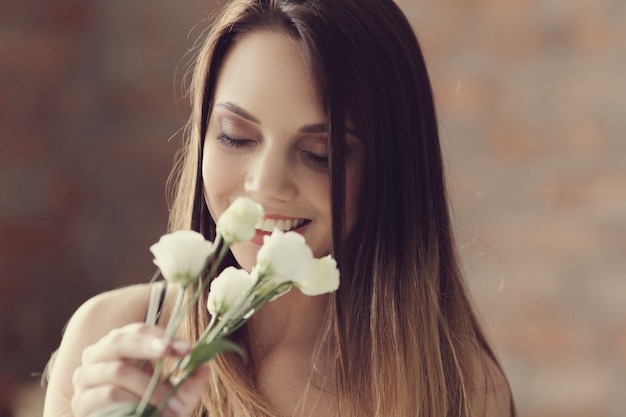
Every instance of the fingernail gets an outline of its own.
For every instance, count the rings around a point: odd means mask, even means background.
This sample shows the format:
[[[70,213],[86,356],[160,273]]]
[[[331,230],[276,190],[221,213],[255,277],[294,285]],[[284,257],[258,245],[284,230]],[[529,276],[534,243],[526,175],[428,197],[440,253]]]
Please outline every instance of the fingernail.
[[[190,344],[186,341],[177,339],[172,342],[172,347],[176,353],[184,354],[187,353],[190,348]]]
[[[162,339],[158,338],[154,338],[151,342],[150,344],[150,348],[155,354],[160,355],[164,353],[167,347],[167,343]]]
[[[180,400],[175,397],[172,397],[168,402],[168,407],[178,415],[182,415],[186,414],[187,410],[185,406]]]

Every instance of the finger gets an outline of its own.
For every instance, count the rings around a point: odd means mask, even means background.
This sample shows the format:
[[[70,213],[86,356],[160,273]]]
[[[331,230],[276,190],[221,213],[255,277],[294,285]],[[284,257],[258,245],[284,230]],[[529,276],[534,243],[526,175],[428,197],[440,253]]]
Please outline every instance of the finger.
[[[198,404],[211,374],[210,369],[208,365],[201,366],[192,373],[179,388],[175,397],[172,398],[168,404],[169,408],[176,413],[178,417],[183,417],[190,416],[192,412]]]
[[[167,355],[181,356],[185,354],[190,350],[190,346],[188,342],[178,339],[167,341],[163,338],[163,330],[159,328],[141,323],[127,326],[112,331],[95,344],[88,347],[83,351],[82,362],[85,364],[122,359],[144,359],[153,360],[161,358]]]
[[[76,392],[72,398],[71,406],[74,417],[79,417],[88,416],[95,411],[103,409],[114,403],[127,402],[131,402],[135,404],[139,404],[140,398],[130,393],[115,385],[104,385]]]
[[[84,390],[103,385],[117,385],[126,390],[137,395],[142,395],[148,385],[153,373],[152,369],[146,368],[142,368],[137,364],[124,361],[112,361],[110,362],[101,362],[79,367],[75,370],[72,381],[75,391]],[[169,385],[162,384],[157,387],[157,393],[161,393],[162,398],[170,387]]]
[[[151,372],[143,370],[123,361],[103,362],[79,368],[74,373],[73,380],[75,393],[73,401],[77,412],[90,412],[121,401],[128,401],[138,404],[143,397],[152,376]],[[172,387],[170,384],[160,381],[156,386],[149,403],[156,407],[164,401]],[[178,405],[175,399],[168,415],[177,416],[183,405]]]
[[[72,413],[74,417],[80,417],[91,416],[94,412],[103,410],[115,404],[127,402],[136,406],[140,404],[141,398],[126,391],[116,386],[110,385],[108,386],[99,386],[74,395],[71,402]],[[184,416],[178,414],[170,408],[165,408],[161,415],[164,417],[177,417]],[[158,403],[152,402],[150,403],[156,407]]]

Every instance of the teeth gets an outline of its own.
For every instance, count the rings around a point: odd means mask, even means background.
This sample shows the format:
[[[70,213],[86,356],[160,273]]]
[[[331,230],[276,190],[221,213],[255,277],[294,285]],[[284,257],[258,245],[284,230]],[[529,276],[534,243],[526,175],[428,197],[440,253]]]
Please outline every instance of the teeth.
[[[256,229],[267,232],[271,232],[275,229],[278,229],[282,231],[287,231],[295,229],[303,225],[307,221],[304,219],[261,219],[255,226]]]
[[[272,231],[276,226],[276,220],[270,219],[266,220],[265,221],[262,228],[262,229],[266,231]]]

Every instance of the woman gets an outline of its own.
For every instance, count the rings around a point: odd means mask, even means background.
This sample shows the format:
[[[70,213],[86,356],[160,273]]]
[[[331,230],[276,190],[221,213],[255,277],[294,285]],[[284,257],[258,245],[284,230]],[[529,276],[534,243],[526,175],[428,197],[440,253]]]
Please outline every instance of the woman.
[[[277,226],[301,233],[318,257],[332,252],[342,273],[340,289],[331,296],[305,297],[295,290],[266,306],[236,334],[236,341],[247,348],[250,360],[244,364],[236,355],[221,355],[189,379],[168,406],[169,415],[242,416],[349,416],[354,417],[515,416],[509,386],[477,322],[460,273],[450,224],[436,118],[428,75],[418,44],[407,20],[391,0],[245,0],[230,2],[216,21],[198,56],[192,87],[193,109],[182,154],[175,172],[175,191],[169,229],[194,229],[213,241],[216,219],[237,196],[248,196],[262,205],[267,213],[262,230]],[[167,345],[161,339],[176,288],[168,289],[160,326],[137,324],[144,319],[150,288],[142,284],[100,295],[80,308],[70,322],[52,369],[44,416],[84,416],[115,401],[138,400],[146,386],[151,370],[140,365],[142,360],[184,355],[210,318],[203,305],[189,317],[184,335]],[[259,242],[234,245],[229,262],[248,270],[253,266]],[[155,397],[162,398],[168,386],[163,382]]]

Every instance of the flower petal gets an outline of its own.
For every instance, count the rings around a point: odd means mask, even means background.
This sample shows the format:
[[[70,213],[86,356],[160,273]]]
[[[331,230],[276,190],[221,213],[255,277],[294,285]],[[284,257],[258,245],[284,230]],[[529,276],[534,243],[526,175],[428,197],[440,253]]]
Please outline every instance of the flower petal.
[[[294,286],[300,289],[301,292],[306,295],[313,296],[336,291],[339,285],[339,270],[337,269],[336,262],[330,255],[319,259],[315,259],[313,262],[308,275],[294,282]]]
[[[208,259],[214,251],[214,247],[213,243],[205,239],[203,235],[197,232],[188,230],[181,230],[162,236],[157,243],[153,244],[150,249],[154,257],[153,261],[159,268],[164,278],[168,281],[178,283],[185,286],[197,279],[207,265]]]
[[[263,215],[263,207],[259,204],[246,197],[239,197],[227,208],[217,221],[216,228],[217,233],[222,236],[227,245],[230,245],[237,242],[250,240],[255,235],[255,226]]]
[[[212,316],[223,314],[235,306],[242,296],[250,291],[255,282],[254,278],[244,270],[233,267],[228,267],[217,277],[211,283],[210,290],[207,302],[207,307]],[[245,311],[251,302],[246,301],[239,310]],[[234,314],[239,315],[239,313]]]
[[[277,285],[286,282],[297,281],[308,275],[309,270],[313,261],[313,253],[305,241],[303,236],[295,232],[283,232],[277,229],[268,237],[264,237],[264,243],[257,255],[258,274],[265,280],[269,280]]]

